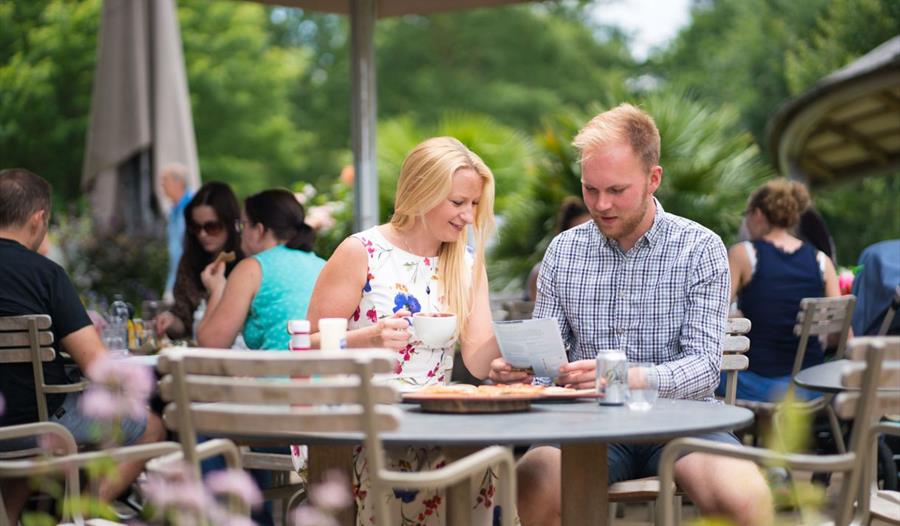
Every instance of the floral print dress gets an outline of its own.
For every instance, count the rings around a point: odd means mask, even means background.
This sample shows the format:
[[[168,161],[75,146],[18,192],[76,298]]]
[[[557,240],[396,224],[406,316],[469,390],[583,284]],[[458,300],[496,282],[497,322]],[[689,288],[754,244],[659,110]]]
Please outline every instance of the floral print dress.
[[[440,312],[447,310],[447,302],[440,289],[437,277],[439,266],[437,258],[416,256],[391,244],[382,234],[377,226],[353,235],[368,251],[368,276],[359,305],[349,321],[350,330],[370,326],[404,308],[412,312]],[[436,348],[427,347],[413,335],[408,345],[398,352],[394,373],[388,380],[402,390],[413,390],[426,385],[449,383],[453,363],[455,340],[448,347]],[[412,491],[395,490],[388,503],[392,508],[392,516],[398,526],[445,525],[444,492],[432,490]],[[439,447],[407,447],[403,448],[386,448],[387,469],[410,471],[437,469],[447,462]],[[366,458],[359,446],[354,452],[353,473],[353,492],[356,499],[358,526],[375,524],[373,495],[369,494]],[[489,525],[495,522],[495,512],[492,502],[495,491],[496,474],[489,470],[483,477],[481,486],[472,497],[472,523],[476,525]]]

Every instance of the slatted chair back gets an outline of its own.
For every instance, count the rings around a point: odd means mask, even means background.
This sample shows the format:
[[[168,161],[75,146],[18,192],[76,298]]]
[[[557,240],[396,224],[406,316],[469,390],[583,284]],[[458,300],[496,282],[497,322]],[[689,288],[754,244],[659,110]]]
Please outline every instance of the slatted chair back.
[[[726,374],[725,402],[730,405],[735,405],[738,373],[747,369],[750,364],[746,354],[750,347],[750,341],[746,334],[751,330],[751,321],[746,318],[729,318],[726,323],[725,335],[723,339],[723,357],[720,370]]]
[[[880,326],[878,333],[878,335],[887,335],[890,330],[897,311],[900,306],[900,285],[896,285],[893,297]]]
[[[882,347],[883,361],[879,365],[879,371],[872,381],[875,385],[870,403],[874,419],[878,420],[883,415],[900,413],[900,336],[868,336],[854,338],[851,343],[848,359],[850,362],[842,372],[841,383],[847,390],[836,397],[834,403],[837,414],[844,419],[858,419],[863,405],[863,397],[866,396],[864,383],[866,374],[871,369],[866,367],[866,356],[877,346]]]
[[[49,419],[46,397],[46,386],[43,374],[43,362],[49,362],[55,360],[56,354],[52,346],[54,336],[51,330],[51,319],[49,315],[25,315],[19,316],[0,317],[0,363],[4,364],[19,363],[31,363],[32,367],[39,420],[44,422]]]
[[[266,437],[293,433],[338,432],[364,432],[370,469],[382,469],[384,462],[379,433],[398,427],[400,411],[388,405],[398,400],[397,391],[392,386],[372,384],[372,374],[389,373],[393,370],[395,358],[393,353],[377,349],[360,349],[337,351],[277,352],[269,351],[241,351],[210,349],[192,349],[167,351],[159,358],[158,369],[165,375],[160,384],[160,395],[168,403],[163,416],[167,426],[178,431],[185,459],[197,470],[196,434]]]
[[[851,325],[852,315],[856,301],[855,296],[848,296],[813,298],[805,298],[801,300],[796,323],[794,327],[794,334],[799,337],[798,347],[792,372],[793,377],[801,370],[810,337],[826,337],[835,333],[839,334],[836,353],[836,358],[843,358]]]

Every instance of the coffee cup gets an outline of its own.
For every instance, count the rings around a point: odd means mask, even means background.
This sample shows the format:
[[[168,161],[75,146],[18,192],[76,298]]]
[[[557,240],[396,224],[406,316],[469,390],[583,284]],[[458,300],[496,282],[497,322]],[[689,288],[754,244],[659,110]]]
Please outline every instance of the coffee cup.
[[[453,339],[456,332],[457,324],[457,320],[455,315],[451,313],[439,312],[421,312],[413,314],[412,323],[416,336],[425,346],[438,348],[447,346]]]

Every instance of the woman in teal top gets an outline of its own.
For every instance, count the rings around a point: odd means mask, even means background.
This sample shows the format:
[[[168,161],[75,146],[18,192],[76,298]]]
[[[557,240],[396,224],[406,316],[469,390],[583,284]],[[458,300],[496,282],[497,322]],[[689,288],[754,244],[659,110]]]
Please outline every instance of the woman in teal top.
[[[273,188],[246,198],[238,229],[241,233],[241,247],[245,254],[252,255],[239,263],[225,281],[224,263],[211,263],[200,276],[210,294],[206,314],[198,329],[198,343],[205,347],[229,348],[240,330],[249,349],[287,350],[289,338],[286,328],[287,320],[306,318],[308,305],[317,277],[325,262],[312,252],[315,233],[304,221],[304,209],[290,191]]]

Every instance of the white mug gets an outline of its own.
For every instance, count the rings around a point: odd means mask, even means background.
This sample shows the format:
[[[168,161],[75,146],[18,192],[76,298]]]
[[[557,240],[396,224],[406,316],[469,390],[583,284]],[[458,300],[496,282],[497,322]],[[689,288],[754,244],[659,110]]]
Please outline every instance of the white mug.
[[[430,312],[426,313],[420,312],[414,314],[412,318],[412,324],[414,328],[416,336],[425,346],[429,347],[438,348],[447,346],[452,340],[456,332],[457,324],[457,320],[455,315],[451,313]]]

